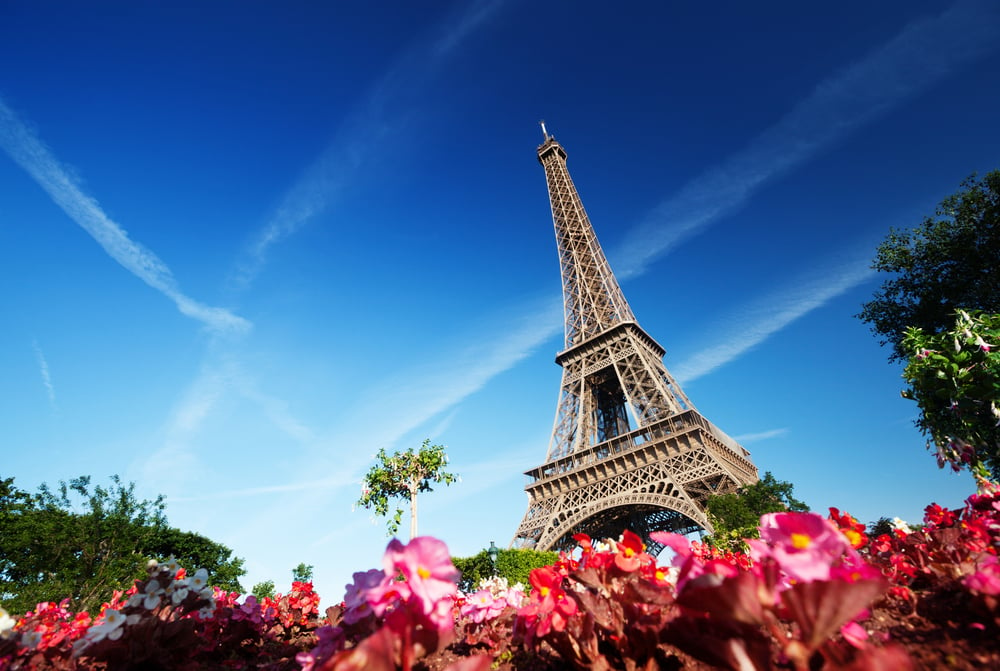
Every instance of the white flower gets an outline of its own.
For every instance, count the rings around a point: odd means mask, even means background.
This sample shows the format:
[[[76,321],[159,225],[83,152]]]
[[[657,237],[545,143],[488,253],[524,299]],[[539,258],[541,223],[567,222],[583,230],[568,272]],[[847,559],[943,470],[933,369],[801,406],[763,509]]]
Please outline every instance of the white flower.
[[[892,521],[892,528],[902,531],[906,533],[911,533],[912,531],[908,524],[899,517],[895,517]]]
[[[197,570],[194,575],[189,578],[189,583],[192,590],[201,591],[207,586],[208,574],[207,570],[202,568]]]
[[[155,559],[150,559],[147,563],[147,568],[148,570],[152,570],[158,568],[158,561]]]
[[[187,587],[178,587],[172,591],[171,596],[171,600],[174,605],[180,604],[187,596],[189,591]]]
[[[180,568],[180,566],[176,559],[171,555],[166,561],[165,565],[168,570],[171,571],[172,576],[176,574]]]
[[[145,586],[143,594],[144,594],[143,605],[146,610],[152,610],[158,606],[161,600],[162,595],[164,591],[157,580],[150,580]]]
[[[112,609],[104,611],[104,623],[116,628],[120,627],[125,623],[126,619],[124,615],[120,611]]]
[[[30,649],[36,649],[42,638],[42,633],[37,631],[23,632],[20,641],[21,645]]]
[[[7,638],[11,636],[13,628],[17,622],[2,608],[0,608],[0,638]]]
[[[126,622],[126,617],[117,610],[109,609],[104,612],[104,620],[101,624],[90,627],[85,637],[89,642],[96,642],[106,638],[112,640],[116,640],[122,636],[123,630],[123,626]]]

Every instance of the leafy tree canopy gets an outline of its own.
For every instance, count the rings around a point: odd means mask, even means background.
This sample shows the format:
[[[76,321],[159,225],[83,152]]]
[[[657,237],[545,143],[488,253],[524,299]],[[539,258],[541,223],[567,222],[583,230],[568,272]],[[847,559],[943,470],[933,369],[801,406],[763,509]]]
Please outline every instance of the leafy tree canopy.
[[[904,359],[909,355],[902,343],[907,327],[918,327],[928,334],[940,333],[952,325],[958,309],[973,309],[1000,314],[1000,218],[1000,170],[994,170],[979,181],[973,176],[964,181],[961,190],[942,201],[933,217],[926,218],[921,226],[913,230],[892,230],[878,248],[872,268],[891,275],[857,316],[870,325],[882,345],[892,345],[892,360]]]
[[[902,395],[917,402],[921,412],[916,424],[930,439],[928,446],[936,449],[939,467],[949,464],[956,471],[967,468],[979,477],[1000,479],[1000,315],[960,310],[952,328],[940,334],[928,334],[918,328],[908,329],[901,344],[911,356],[903,375],[909,386]]]
[[[742,538],[755,538],[759,536],[758,526],[761,516],[768,513],[791,511],[804,512],[810,510],[807,505],[793,497],[793,485],[785,481],[778,481],[768,470],[758,482],[742,487],[738,492],[712,496],[707,500],[706,509],[715,532],[705,541],[717,547],[738,550],[743,549]]]
[[[558,552],[545,552],[528,549],[500,549],[497,556],[496,575],[506,578],[511,586],[518,582],[527,587],[529,584],[529,575],[533,569],[552,565],[558,558]],[[475,592],[482,579],[493,577],[495,568],[486,549],[473,556],[464,558],[453,558],[453,563],[461,574],[459,589],[466,593]]]
[[[256,584],[252,587],[251,592],[258,600],[262,600],[265,598],[274,598],[276,594],[276,588],[273,580],[266,580]]]
[[[406,451],[387,455],[384,449],[380,449],[376,457],[376,462],[364,477],[362,495],[356,504],[374,510],[377,516],[388,517],[391,501],[396,500],[408,502],[411,513],[410,539],[417,535],[417,493],[432,491],[431,483],[452,484],[458,477],[445,471],[448,459],[443,445],[431,445],[427,438],[417,452],[411,448]],[[388,536],[392,536],[398,531],[404,511],[402,507],[397,507],[392,518],[387,521]]]
[[[293,582],[312,582],[314,566],[301,563],[292,570]]]
[[[231,558],[231,550],[200,535],[171,528],[167,524],[162,496],[153,501],[136,499],[133,482],[125,486],[117,476],[111,477],[111,487],[91,486],[89,475],[59,484],[55,491],[43,484],[36,495],[17,489],[12,478],[0,480],[0,601],[8,612],[25,612],[39,602],[70,598],[74,609],[95,610],[113,590],[130,587],[134,579],[144,576],[146,561],[174,556],[186,569],[206,568],[213,584],[240,592],[238,577],[244,574],[243,559]]]

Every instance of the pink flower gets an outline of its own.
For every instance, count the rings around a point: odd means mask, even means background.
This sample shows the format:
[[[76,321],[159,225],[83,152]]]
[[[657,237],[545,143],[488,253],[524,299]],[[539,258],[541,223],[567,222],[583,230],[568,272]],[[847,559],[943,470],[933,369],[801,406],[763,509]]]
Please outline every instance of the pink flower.
[[[416,603],[423,614],[430,615],[436,612],[438,603],[446,599],[450,601],[457,591],[457,583],[460,574],[451,561],[447,546],[441,541],[427,536],[414,538],[405,546],[395,538],[391,541],[383,558],[384,574],[389,584],[384,581],[369,593],[383,603],[393,597]]]
[[[482,589],[468,596],[464,605],[462,605],[460,611],[462,616],[468,617],[475,623],[481,623],[486,620],[495,618],[503,609],[507,605],[505,600],[496,599],[488,589]]]
[[[354,582],[346,586],[346,591],[344,600],[345,608],[343,619],[348,624],[353,624],[363,619],[373,611],[370,601],[372,597],[372,590],[386,583],[391,583],[392,579],[387,577],[384,571],[372,569],[366,572],[355,572],[353,576]]]
[[[867,631],[858,623],[852,620],[841,626],[840,633],[851,646],[858,649],[862,649],[867,646],[869,638]]]
[[[976,571],[974,574],[964,577],[963,584],[971,590],[989,595],[1000,595],[1000,561],[996,555],[985,554],[977,563]]]
[[[767,514],[761,517],[760,530],[761,540],[749,540],[750,553],[755,562],[767,557],[772,558],[788,576],[791,580],[803,582],[829,579],[832,564],[842,556],[853,552],[849,541],[830,521],[817,514],[789,512]]]
[[[515,608],[520,608],[526,599],[527,597],[524,591],[517,586],[509,588],[506,592],[501,594],[498,598],[503,600],[505,606],[509,606]]]

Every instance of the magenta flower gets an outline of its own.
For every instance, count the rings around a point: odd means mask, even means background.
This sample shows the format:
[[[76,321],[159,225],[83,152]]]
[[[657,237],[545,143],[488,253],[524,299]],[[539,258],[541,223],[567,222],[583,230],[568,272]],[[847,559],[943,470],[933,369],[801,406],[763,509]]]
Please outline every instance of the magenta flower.
[[[976,592],[989,595],[1000,595],[1000,560],[996,555],[984,554],[977,563],[976,572],[964,578],[963,583],[966,587]]]
[[[450,601],[457,592],[457,583],[460,574],[451,561],[447,547],[443,542],[431,537],[416,537],[405,546],[395,538],[390,542],[383,559],[385,574],[393,583],[388,589],[383,591],[383,596],[393,591],[403,600],[416,601],[422,614],[429,615],[434,612],[438,603],[446,599]],[[402,582],[396,579],[402,576]]]
[[[465,602],[460,609],[461,616],[469,617],[476,624],[499,617],[506,607],[520,608],[524,598],[524,593],[512,588],[495,594],[489,589],[482,589],[467,596]]]
[[[491,619],[491,611],[493,611],[497,600],[489,590],[483,589],[468,596],[465,602],[461,607],[460,611],[462,616],[470,618],[475,623],[481,623],[487,619]]]
[[[384,591],[378,593],[377,598],[373,590],[383,586],[391,587],[392,580],[386,576],[385,572],[377,569],[372,569],[366,572],[355,572],[353,576],[354,582],[346,586],[346,591],[344,600],[345,608],[343,619],[348,624],[353,624],[363,619],[373,612],[372,602],[381,602]]]
[[[830,521],[818,514],[789,512],[765,514],[761,517],[760,530],[760,540],[749,540],[751,558],[758,562],[767,557],[772,558],[792,581],[806,582],[829,579],[832,564],[846,554],[853,554],[850,542]]]

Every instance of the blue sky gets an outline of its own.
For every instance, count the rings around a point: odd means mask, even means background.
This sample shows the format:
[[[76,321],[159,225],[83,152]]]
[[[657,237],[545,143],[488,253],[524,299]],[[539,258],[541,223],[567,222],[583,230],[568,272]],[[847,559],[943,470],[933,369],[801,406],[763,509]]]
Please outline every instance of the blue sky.
[[[543,172],[535,160],[540,118],[568,151],[571,174],[638,321],[667,349],[666,363],[700,411],[748,448],[757,466],[795,484],[796,494],[816,510],[838,505],[867,522],[884,515],[919,521],[926,503],[958,506],[973,487],[970,478],[938,470],[914,426],[915,405],[900,398],[900,370],[854,315],[879,284],[867,265],[890,226],[913,227],[970,174],[1000,167],[1000,5],[990,2],[849,2],[819,9],[805,3],[634,3],[610,12],[606,2],[200,3],[166,9],[143,3],[4,3],[0,8],[0,337],[2,468],[22,489],[90,473],[99,482],[117,472],[147,497],[165,494],[170,523],[225,543],[248,562],[244,586],[269,578],[286,590],[298,562],[315,565],[315,585],[327,604],[340,599],[351,572],[377,566],[386,542],[383,525],[351,507],[373,454],[432,441],[446,445],[461,482],[421,499],[420,532],[443,538],[458,557],[509,542],[526,508],[523,471],[542,463],[547,449],[561,377],[553,356],[563,346],[559,272]]]

